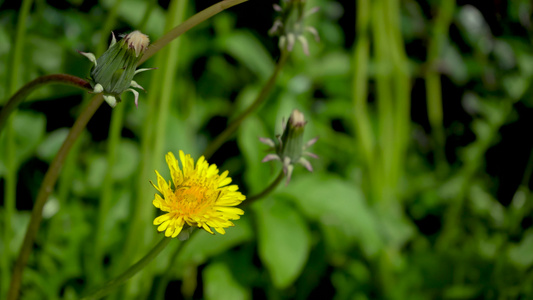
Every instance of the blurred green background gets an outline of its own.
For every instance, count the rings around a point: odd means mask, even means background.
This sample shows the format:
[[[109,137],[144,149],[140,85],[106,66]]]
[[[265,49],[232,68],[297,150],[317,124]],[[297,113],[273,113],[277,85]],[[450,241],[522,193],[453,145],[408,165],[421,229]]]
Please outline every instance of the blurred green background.
[[[153,263],[107,299],[454,299],[533,299],[533,208],[531,175],[533,168],[531,129],[533,125],[533,4],[528,0],[455,1],[451,0],[389,0],[359,1],[308,0],[307,9],[318,6],[321,10],[305,20],[321,34],[319,44],[309,34],[310,56],[297,44],[267,100],[209,160],[228,172],[246,196],[257,194],[275,178],[281,167],[274,163],[260,163],[268,148],[257,140],[259,136],[273,138],[293,109],[303,111],[308,121],[305,138],[321,137],[311,150],[321,158],[313,161],[313,174],[298,166],[289,185],[280,185],[274,193],[246,208],[244,216],[222,236],[199,232],[186,242],[172,241]],[[120,273],[146,253],[161,238],[152,222],[157,210],[152,206],[154,169],[169,179],[163,153],[181,149],[197,158],[234,117],[252,102],[273,71],[280,54],[276,38],[267,34],[277,15],[271,5],[277,1],[252,0],[225,11],[194,28],[142,65],[159,69],[137,75],[136,79],[148,92],[141,94],[137,109],[130,94],[115,109],[102,105],[69,155],[55,189],[43,211],[44,220],[23,278],[22,299],[76,299],[85,291]],[[25,83],[43,74],[66,73],[85,78],[92,64],[75,50],[102,54],[110,40],[110,31],[120,34],[139,29],[155,40],[188,17],[216,2],[212,0],[137,1],[133,0],[0,1],[0,105]],[[43,175],[90,95],[74,88],[54,85],[38,89],[19,107],[10,124],[13,139],[0,134],[0,299],[6,296],[11,273]],[[21,23],[26,35],[15,50],[17,22],[26,4],[28,13]],[[7,149],[15,149],[13,158]]]

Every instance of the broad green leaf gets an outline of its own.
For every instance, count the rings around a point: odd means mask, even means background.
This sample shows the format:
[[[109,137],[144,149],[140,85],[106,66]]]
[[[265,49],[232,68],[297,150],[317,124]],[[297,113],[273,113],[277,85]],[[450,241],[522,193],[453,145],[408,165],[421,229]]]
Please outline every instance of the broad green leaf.
[[[51,162],[59,150],[61,146],[65,140],[69,132],[69,128],[60,128],[47,135],[44,141],[38,146],[37,150],[37,154],[39,158],[47,162]]]
[[[95,155],[89,159],[89,167],[87,172],[86,187],[92,190],[100,189],[104,180],[107,167],[107,162],[106,158],[102,155]]]
[[[355,184],[343,181],[335,177],[315,174],[300,174],[300,176],[295,176],[289,185],[282,192],[289,195],[301,210],[309,219],[331,226],[335,226],[344,231],[346,235],[359,242],[366,255],[373,256],[383,245],[382,239],[379,232],[379,225],[376,217],[373,211],[367,206],[364,196],[359,188]]]
[[[113,176],[115,180],[123,180],[131,176],[137,169],[139,163],[139,159],[140,155],[138,145],[129,140],[123,139],[119,145],[115,163],[113,167]]]
[[[274,67],[274,62],[271,56],[260,42],[252,33],[243,31],[239,32],[235,32],[231,35],[223,39],[221,44],[222,48],[234,57],[253,72],[262,80],[266,80],[270,75]]]
[[[239,128],[237,141],[246,162],[245,179],[249,190],[255,193],[258,192],[266,186],[269,178],[276,175],[274,172],[280,169],[277,165],[278,161],[263,163],[261,161],[268,153],[267,151],[269,147],[259,141],[259,137],[269,137],[261,121],[256,116],[248,117]]]
[[[215,263],[209,264],[203,272],[204,290],[205,296],[207,300],[214,299],[236,299],[234,300],[243,299],[250,299],[250,292],[244,287],[234,278],[229,265],[223,262],[219,262]]]
[[[182,267],[188,264],[193,264],[198,265],[204,263],[209,258],[217,255],[247,240],[251,239],[252,233],[249,222],[246,217],[243,217],[239,220],[234,220],[235,227],[228,228],[225,235],[216,234],[212,235],[202,230],[196,229],[200,231],[195,233],[189,240],[183,242],[183,247],[177,260],[177,265]]]
[[[272,197],[267,200],[257,203],[254,209],[257,218],[258,236],[259,256],[269,271],[272,281],[277,288],[282,289],[291,285],[299,276],[308,258],[310,249],[310,233],[304,219],[296,209],[284,201],[282,197]]]
[[[533,230],[529,230],[524,236],[522,240],[519,244],[513,245],[509,248],[508,255],[509,259],[515,264],[523,268],[527,268],[533,265]]]
[[[45,131],[45,125],[46,121],[44,115],[39,113],[22,111],[16,111],[12,120],[12,128],[15,135],[15,157],[16,165],[23,163],[28,158],[33,155],[33,153],[43,138]],[[4,159],[6,154],[6,147],[0,147],[0,160],[2,161],[1,165],[7,165]],[[6,142],[6,133],[1,134],[0,144],[4,146]]]

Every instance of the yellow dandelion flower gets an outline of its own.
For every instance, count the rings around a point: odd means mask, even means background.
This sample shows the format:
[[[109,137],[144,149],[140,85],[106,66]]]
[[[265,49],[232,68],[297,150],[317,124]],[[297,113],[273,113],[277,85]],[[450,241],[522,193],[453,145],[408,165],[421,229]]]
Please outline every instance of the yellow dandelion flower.
[[[219,234],[225,234],[225,228],[235,225],[229,220],[237,220],[244,212],[235,206],[247,198],[239,192],[237,185],[230,185],[231,179],[226,171],[219,175],[218,167],[213,164],[209,165],[203,156],[199,158],[195,167],[193,159],[189,154],[185,155],[180,149],[179,156],[183,168],[179,168],[178,161],[170,151],[166,156],[166,161],[169,167],[174,189],[156,170],[157,178],[157,186],[151,182],[154,187],[160,194],[156,194],[153,202],[154,206],[167,213],[155,218],[154,225],[158,225],[158,231],[165,231],[165,236],[174,238],[181,232],[184,226],[188,226],[202,228],[208,232],[214,234],[210,227],[214,228]]]

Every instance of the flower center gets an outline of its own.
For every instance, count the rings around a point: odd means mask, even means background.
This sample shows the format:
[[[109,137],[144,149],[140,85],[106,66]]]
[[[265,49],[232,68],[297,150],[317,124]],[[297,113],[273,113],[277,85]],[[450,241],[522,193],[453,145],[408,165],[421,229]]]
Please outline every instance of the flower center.
[[[193,186],[189,187],[180,187],[174,191],[175,198],[174,205],[172,211],[184,215],[192,216],[193,215],[202,215],[213,205],[215,198],[212,191],[202,186]]]

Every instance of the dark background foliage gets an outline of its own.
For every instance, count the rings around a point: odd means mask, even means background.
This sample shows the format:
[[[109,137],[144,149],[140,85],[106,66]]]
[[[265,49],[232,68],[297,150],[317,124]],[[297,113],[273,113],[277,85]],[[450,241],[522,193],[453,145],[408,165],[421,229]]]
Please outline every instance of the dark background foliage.
[[[358,125],[362,115],[357,114],[355,72],[363,66],[355,62],[361,35],[356,34],[357,15],[363,1],[308,0],[308,9],[318,5],[322,10],[305,21],[320,32],[320,44],[308,36],[311,54],[307,57],[297,45],[266,103],[240,127],[237,134],[219,149],[209,161],[228,171],[245,195],[257,194],[276,176],[279,165],[259,163],[267,148],[256,140],[258,136],[272,137],[281,131],[281,120],[297,107],[307,115],[306,140],[319,134],[321,140],[311,149],[321,157],[313,162],[313,174],[297,167],[291,183],[246,209],[246,215],[222,237],[199,232],[188,241],[172,243],[150,267],[109,298],[260,299],[510,299],[533,297],[532,141],[529,135],[532,125],[533,33],[531,1],[457,1],[448,24],[441,35],[434,30],[445,0],[371,1],[372,18],[384,18],[369,25],[368,79],[367,110],[362,113],[369,121],[377,158],[368,159]],[[271,1],[252,0],[227,10],[180,37],[179,52],[160,52],[144,65],[159,69],[139,75],[138,82],[146,88],[136,109],[130,96],[124,97],[118,145],[110,149],[112,120],[117,113],[105,104],[97,111],[63,169],[63,173],[44,213],[45,218],[24,278],[22,299],[77,299],[82,292],[115,275],[144,254],[158,237],[150,219],[155,215],[148,180],[154,180],[153,169],[166,173],[162,154],[182,149],[197,158],[238,112],[248,106],[269,77],[280,54],[276,38],[267,34],[276,16]],[[96,52],[104,50],[110,38],[105,26],[119,34],[142,28],[154,41],[163,35],[172,1],[151,2],[123,0],[112,15],[115,1],[34,1],[25,25],[26,33],[19,76],[13,79],[10,64],[20,3],[0,0],[0,99],[11,96],[7,82],[15,79],[17,87],[44,74],[65,73],[86,77],[91,64],[75,50]],[[11,266],[17,254],[39,186],[54,155],[89,96],[70,87],[55,86],[39,89],[21,106],[13,119],[14,143],[0,135],[0,210],[2,223],[0,297],[6,294]],[[380,105],[384,103],[380,66],[388,61],[378,55],[377,27],[389,18],[379,3],[397,3],[402,46],[396,49],[391,38],[386,40],[392,52],[406,54],[408,102],[395,89],[391,94],[394,110],[408,109],[405,152],[389,158],[386,149],[397,149],[381,122],[387,119]],[[12,142],[16,148],[16,211],[6,225],[6,150]],[[163,126],[146,135],[145,126],[159,122],[160,114],[147,115],[148,103],[169,96],[170,102]],[[442,95],[442,123],[435,127],[428,115],[428,104],[435,95]],[[190,16],[218,1],[186,1],[185,16]],[[128,250],[127,234],[136,225],[140,233],[136,250]],[[136,198],[144,198],[145,217],[132,219]],[[387,181],[389,170],[382,167],[390,159],[399,169],[397,180]],[[430,60],[430,45],[441,37],[443,41],[436,60]],[[171,89],[165,97],[163,80],[155,74],[172,74]],[[428,88],[428,73],[437,75],[441,86]],[[110,197],[105,215],[100,210],[102,199]],[[118,153],[114,165],[109,165],[109,152]],[[104,224],[104,230],[97,232],[96,223]],[[147,21],[142,16],[151,8]],[[162,147],[152,146],[161,139]]]

